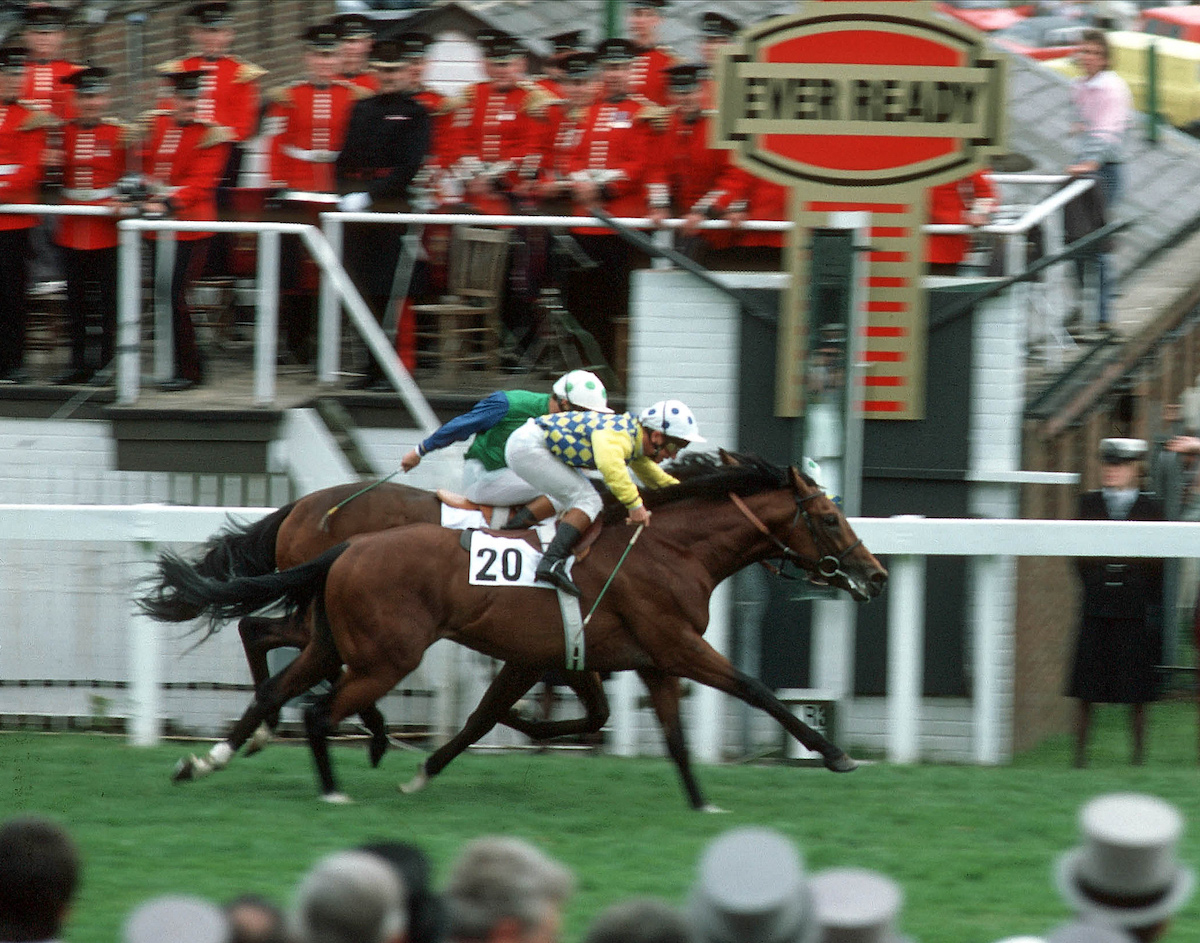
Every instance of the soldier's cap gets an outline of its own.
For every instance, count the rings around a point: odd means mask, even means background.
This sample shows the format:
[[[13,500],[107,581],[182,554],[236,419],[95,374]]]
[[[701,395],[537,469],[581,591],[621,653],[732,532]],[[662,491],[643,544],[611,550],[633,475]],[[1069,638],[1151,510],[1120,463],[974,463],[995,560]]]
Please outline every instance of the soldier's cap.
[[[22,28],[38,32],[55,32],[64,30],[70,15],[70,11],[64,8],[45,4],[29,5],[24,12],[22,20]]]
[[[342,39],[341,30],[332,22],[313,24],[300,34],[298,38],[315,51],[335,51]]]
[[[555,57],[578,51],[586,45],[584,38],[585,34],[583,29],[569,31],[546,37],[546,41],[553,45],[553,53]]]
[[[669,0],[630,0],[630,6],[634,8],[639,8],[661,10],[669,5]]]
[[[703,36],[711,38],[730,38],[740,31],[741,24],[729,17],[721,13],[713,11],[707,11],[702,14],[701,21],[701,32]]]
[[[329,21],[339,29],[342,40],[370,37],[375,36],[375,23],[373,19],[361,13],[351,12],[336,15]]]
[[[1143,459],[1148,454],[1148,444],[1145,440],[1132,438],[1121,438],[1107,438],[1101,441],[1099,448],[1099,458],[1102,463],[1109,464],[1123,464]]]
[[[419,31],[406,31],[391,38],[399,45],[401,56],[407,60],[423,59],[428,49],[434,42],[434,37],[427,33]]]
[[[232,21],[232,3],[225,0],[208,0],[208,2],[194,3],[187,11],[187,16],[193,20],[198,27],[209,29],[217,29],[229,26]]]
[[[371,67],[377,69],[395,69],[406,65],[409,60],[404,56],[400,43],[393,39],[380,39],[373,42],[369,55],[368,62]]]
[[[637,57],[639,46],[627,38],[613,37],[603,40],[597,44],[595,51],[598,59],[601,63],[622,63],[629,62]]]
[[[565,80],[585,80],[593,76],[596,70],[596,56],[592,53],[584,51],[566,54],[557,60],[557,65],[563,70]]]
[[[502,30],[487,28],[477,32],[475,38],[483,50],[485,58],[494,61],[508,61],[524,54],[519,41],[516,37]]]
[[[16,45],[0,46],[0,72],[19,73],[23,71],[27,58],[27,51],[24,46]]]
[[[111,70],[97,66],[88,66],[74,72],[63,80],[65,84],[72,85],[80,96],[87,96],[103,94],[109,91]]]
[[[701,80],[707,76],[707,68],[702,64],[679,64],[662,70],[666,74],[669,91],[680,93],[685,93],[697,90],[700,86]]]
[[[186,70],[167,73],[164,77],[171,82],[174,95],[179,98],[199,98],[204,74],[204,70]]]

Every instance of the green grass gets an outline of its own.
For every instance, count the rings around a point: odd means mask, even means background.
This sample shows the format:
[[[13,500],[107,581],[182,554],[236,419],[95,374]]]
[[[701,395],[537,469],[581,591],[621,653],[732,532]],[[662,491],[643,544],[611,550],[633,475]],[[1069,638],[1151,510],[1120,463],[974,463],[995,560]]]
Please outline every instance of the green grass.
[[[378,771],[368,768],[364,751],[340,747],[334,754],[345,788],[358,802],[335,808],[318,803],[306,749],[280,745],[204,781],[177,786],[169,782],[169,770],[188,745],[138,750],[106,737],[13,733],[0,734],[0,818],[22,811],[49,814],[70,826],[87,860],[84,886],[65,936],[74,943],[108,943],[119,938],[122,919],[138,901],[162,892],[194,892],[220,901],[251,890],[285,903],[299,875],[322,853],[381,836],[416,841],[431,854],[440,878],[464,841],[482,834],[504,833],[528,838],[575,869],[580,889],[570,905],[565,940],[574,943],[595,913],[616,900],[647,893],[682,903],[703,844],[726,828],[746,824],[772,825],[797,840],[811,869],[850,864],[879,869],[899,880],[907,892],[902,928],[922,943],[985,943],[1007,935],[1043,932],[1067,916],[1050,883],[1054,856],[1076,842],[1076,810],[1088,797],[1114,789],[1152,792],[1178,804],[1190,820],[1182,854],[1200,864],[1200,796],[1196,756],[1196,713],[1190,704],[1162,704],[1151,709],[1150,759],[1144,768],[1129,767],[1124,709],[1100,708],[1092,768],[1068,769],[1068,739],[1053,739],[1005,768],[870,765],[848,776],[784,766],[702,767],[697,771],[710,800],[730,811],[723,816],[688,811],[667,760],[528,753],[464,756],[422,793],[404,797],[394,787],[415,772],[417,754],[393,751]],[[1180,915],[1170,939],[1200,939],[1200,903],[1193,901]]]

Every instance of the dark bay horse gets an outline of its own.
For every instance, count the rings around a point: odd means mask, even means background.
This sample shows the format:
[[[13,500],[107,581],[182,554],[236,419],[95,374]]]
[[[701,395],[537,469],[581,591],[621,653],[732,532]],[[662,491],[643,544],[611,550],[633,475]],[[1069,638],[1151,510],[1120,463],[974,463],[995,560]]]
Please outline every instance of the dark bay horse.
[[[206,543],[194,567],[199,575],[215,579],[264,575],[303,564],[354,535],[420,523],[440,523],[442,502],[434,492],[386,480],[369,487],[358,483],[347,483],[312,492],[249,525],[232,522]],[[572,672],[564,680],[579,698],[586,716],[554,721],[528,719],[510,709],[496,720],[536,740],[600,731],[608,717],[608,704],[598,677],[586,672]],[[249,615],[239,620],[238,630],[255,687],[259,688],[269,679],[267,652],[281,647],[306,648],[311,630],[304,618]],[[247,753],[262,748],[278,718],[277,711],[263,718],[264,723],[248,730],[241,724],[207,756],[181,759],[174,776],[179,781],[197,778],[221,766],[248,740]],[[388,745],[385,719],[374,703],[359,713],[370,734],[369,752],[372,765],[378,765]],[[503,665],[493,682],[498,693],[506,697],[525,675]],[[203,614],[200,608],[177,607],[169,621],[188,621]],[[341,664],[328,668],[327,680],[335,681]],[[517,694],[513,702],[541,679],[538,675]],[[289,687],[293,697],[308,689]]]
[[[794,716],[762,683],[740,672],[704,640],[709,597],[718,583],[750,563],[773,559],[787,560],[863,602],[881,593],[887,572],[855,536],[838,508],[813,481],[796,470],[745,457],[733,467],[707,456],[691,460],[709,466],[676,486],[646,493],[653,520],[616,574],[616,563],[630,544],[628,529],[609,525],[573,572],[587,610],[611,575],[611,582],[584,634],[586,667],[593,671],[637,670],[649,688],[673,758],[686,764],[686,747],[678,714],[678,679],[687,678],[732,695],[766,712],[809,749],[820,753],[831,771],[850,771],[857,765],[841,749]],[[431,525],[417,525],[359,536],[295,568],[268,575],[219,580],[204,577],[185,561],[166,553],[160,560],[161,588],[139,602],[153,617],[178,605],[200,609],[213,622],[240,617],[281,599],[296,612],[312,606],[316,627],[309,645],[282,675],[317,670],[332,662],[346,665],[331,693],[305,710],[305,722],[324,796],[339,796],[328,753],[327,736],[342,719],[377,701],[418,665],[427,647],[445,637],[534,674],[565,664],[566,645],[556,595],[545,589],[469,585],[467,577],[468,557],[457,532]],[[266,685],[262,708],[277,708]]]

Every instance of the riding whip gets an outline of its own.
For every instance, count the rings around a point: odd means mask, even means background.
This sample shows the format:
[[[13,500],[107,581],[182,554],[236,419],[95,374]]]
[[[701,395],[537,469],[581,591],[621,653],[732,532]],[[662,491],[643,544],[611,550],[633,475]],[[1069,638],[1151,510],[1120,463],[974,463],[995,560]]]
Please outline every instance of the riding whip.
[[[319,528],[323,532],[329,532],[329,521],[335,513],[351,501],[396,476],[403,469],[401,467],[396,469],[387,476],[380,478],[358,490],[329,509],[322,517]]]
[[[581,630],[586,627],[627,556],[640,536],[646,525],[638,524],[628,544],[598,595],[587,615],[582,622]]]

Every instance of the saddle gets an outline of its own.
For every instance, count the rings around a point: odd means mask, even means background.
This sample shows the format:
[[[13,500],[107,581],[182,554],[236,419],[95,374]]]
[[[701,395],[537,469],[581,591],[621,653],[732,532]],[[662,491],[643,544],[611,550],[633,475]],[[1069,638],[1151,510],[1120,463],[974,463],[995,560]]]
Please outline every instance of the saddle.
[[[482,512],[487,520],[494,520],[492,513],[497,509],[477,504],[462,496],[439,488],[436,493],[439,499],[450,506],[462,510],[476,510]],[[601,522],[597,518],[584,532],[572,551],[577,562],[584,560],[603,528]],[[491,533],[511,539],[521,539],[540,550],[542,543],[536,527],[520,530],[503,530],[493,527],[485,529]],[[464,550],[470,550],[470,536],[473,528],[467,528],[462,531],[460,543]]]
[[[501,510],[508,512],[508,508],[478,504],[465,496],[443,488],[438,488],[435,492],[437,499],[443,504],[456,509],[466,511],[475,511],[481,513],[485,520],[491,523],[494,528],[499,523],[497,519],[497,512]]]

